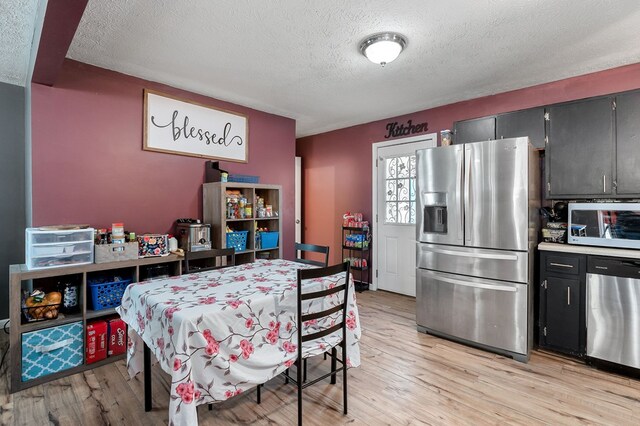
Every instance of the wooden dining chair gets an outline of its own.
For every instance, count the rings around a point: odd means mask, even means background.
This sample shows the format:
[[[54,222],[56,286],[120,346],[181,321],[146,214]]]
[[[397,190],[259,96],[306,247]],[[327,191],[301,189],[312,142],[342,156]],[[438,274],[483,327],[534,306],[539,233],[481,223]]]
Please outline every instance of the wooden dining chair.
[[[200,272],[212,270],[235,265],[235,248],[227,248],[225,249],[216,249],[192,252],[185,252],[183,275],[195,272]]]
[[[329,254],[329,246],[324,246],[309,244],[295,243],[296,258],[295,260],[296,262],[308,264],[316,266],[324,267],[328,266]],[[302,257],[304,252],[308,252],[324,254],[324,261],[319,261],[308,259]]]
[[[331,376],[331,384],[335,384],[337,373],[342,371],[343,381],[343,412],[347,415],[347,388],[346,341],[348,301],[350,273],[350,266],[349,261],[338,265],[313,269],[299,269],[297,275],[297,325],[298,345],[296,379],[288,376],[288,369],[286,373],[287,381],[291,380],[296,384],[298,392],[298,424],[302,425],[302,390]],[[331,348],[331,367],[328,373],[309,381],[304,380],[302,366],[303,360],[325,353]],[[303,281],[321,277],[326,277],[336,283],[334,287],[325,286],[323,290],[303,292]],[[326,301],[319,306],[329,306],[323,310],[314,310],[310,313],[302,313],[303,302],[322,300]],[[303,329],[303,324],[316,319],[319,329],[305,333]],[[341,358],[337,357],[337,346],[341,346]],[[331,325],[324,325],[330,323],[332,318],[336,321]],[[335,305],[335,299],[341,302]],[[342,364],[338,369],[337,363]]]

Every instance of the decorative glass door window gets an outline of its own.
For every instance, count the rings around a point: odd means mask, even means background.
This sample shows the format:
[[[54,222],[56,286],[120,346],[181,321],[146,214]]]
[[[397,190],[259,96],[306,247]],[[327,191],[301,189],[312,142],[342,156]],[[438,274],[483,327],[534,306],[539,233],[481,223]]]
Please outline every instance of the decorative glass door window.
[[[416,173],[416,155],[404,155],[406,156],[391,157],[384,159],[385,171],[386,203],[385,210],[385,223],[396,224],[415,224],[416,212],[416,197],[415,193]]]

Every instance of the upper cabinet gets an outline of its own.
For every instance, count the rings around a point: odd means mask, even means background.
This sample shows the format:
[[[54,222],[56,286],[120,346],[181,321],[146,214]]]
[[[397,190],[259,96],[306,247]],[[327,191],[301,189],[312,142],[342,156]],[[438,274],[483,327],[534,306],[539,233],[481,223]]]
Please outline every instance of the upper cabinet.
[[[545,149],[545,132],[544,107],[539,107],[498,115],[496,120],[496,139],[502,139],[528,136],[531,144],[534,148]]]
[[[544,149],[545,145],[545,133],[544,108],[541,107],[518,111],[475,119],[459,121],[454,124],[454,138],[453,143],[458,144],[497,139],[502,139],[528,136],[532,145],[536,148]]]
[[[528,136],[533,147],[545,150],[545,196],[549,199],[611,199],[640,198],[640,89],[622,93],[512,112],[468,120],[454,122],[454,143],[458,144],[496,139]]]
[[[612,97],[603,97],[548,107],[547,135],[548,143],[546,154],[547,198],[610,198],[613,192],[614,104]]]
[[[616,159],[617,173],[616,184],[617,195],[621,197],[634,196],[640,196],[640,91],[635,91],[622,94],[616,96],[616,127],[617,133],[616,142]]]
[[[453,144],[462,144],[472,142],[476,142],[496,139],[496,118],[494,115],[489,117],[460,121],[454,123],[454,131]]]

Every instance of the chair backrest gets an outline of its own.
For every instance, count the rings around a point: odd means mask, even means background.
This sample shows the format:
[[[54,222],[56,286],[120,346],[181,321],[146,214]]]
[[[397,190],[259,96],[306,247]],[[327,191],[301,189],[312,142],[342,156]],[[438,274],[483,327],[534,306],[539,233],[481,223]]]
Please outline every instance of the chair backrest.
[[[225,249],[216,249],[192,252],[185,252],[184,267],[183,274],[212,270],[235,265],[235,248],[227,248]],[[210,260],[208,265],[203,266],[198,262],[195,261],[206,259]]]
[[[342,340],[344,340],[346,335],[346,326],[350,273],[350,262],[343,263],[327,267],[308,269],[299,269],[297,273],[297,316],[299,356],[302,352],[302,343],[323,337],[342,329]],[[315,299],[320,299],[325,298],[343,292],[343,297],[340,303],[336,304],[328,303],[320,306],[330,306],[326,309],[305,314],[304,315],[302,310],[303,302]],[[303,334],[303,324],[308,321],[314,320],[318,320],[318,324],[322,325],[325,318],[332,317],[336,312],[340,312],[341,321],[317,331]],[[322,277],[326,277],[336,284],[335,286],[325,285],[323,290],[307,292],[303,292],[303,281]],[[340,300],[339,294],[338,296],[335,300]]]
[[[295,243],[296,258],[295,261],[316,266],[327,267],[329,258],[329,247],[310,244]],[[324,262],[315,260],[307,259],[302,258],[302,252],[312,252],[324,254]],[[300,255],[298,254],[300,251]]]

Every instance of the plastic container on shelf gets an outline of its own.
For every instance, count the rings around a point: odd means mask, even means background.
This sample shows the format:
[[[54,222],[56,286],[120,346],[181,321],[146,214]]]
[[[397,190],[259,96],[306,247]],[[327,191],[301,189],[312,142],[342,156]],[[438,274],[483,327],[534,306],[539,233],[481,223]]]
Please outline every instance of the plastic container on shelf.
[[[226,232],[226,248],[234,248],[236,252],[245,251],[247,247],[247,243],[248,231],[236,231],[232,232]]]
[[[261,249],[270,249],[278,247],[279,232],[260,232],[261,240]]]
[[[91,295],[92,307],[93,310],[101,310],[116,307],[120,305],[123,294],[127,286],[131,283],[131,279],[115,280],[110,281],[90,280],[88,283]]]
[[[259,176],[246,175],[236,174],[229,174],[228,177],[228,182],[247,183],[259,183]]]
[[[28,269],[41,269],[74,265],[93,263],[94,255],[94,228],[66,230],[55,230],[35,228],[26,228],[26,239],[25,252],[26,264]]]

